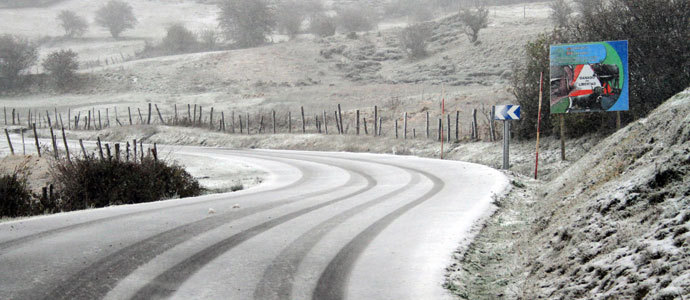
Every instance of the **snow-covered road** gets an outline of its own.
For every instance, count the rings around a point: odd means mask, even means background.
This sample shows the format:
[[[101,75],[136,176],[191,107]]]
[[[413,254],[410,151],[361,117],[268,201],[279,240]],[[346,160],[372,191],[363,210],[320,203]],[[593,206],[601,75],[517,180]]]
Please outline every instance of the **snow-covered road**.
[[[491,209],[492,194],[499,194],[509,185],[506,177],[498,171],[480,165],[402,156],[346,153],[246,150],[174,146],[175,155],[203,156],[211,160],[234,160],[255,166],[269,173],[263,184],[239,192],[58,214],[0,223],[0,299],[132,299],[172,298],[241,299],[445,299],[452,297],[442,288],[446,266],[450,264],[451,254],[470,230],[472,224]]]

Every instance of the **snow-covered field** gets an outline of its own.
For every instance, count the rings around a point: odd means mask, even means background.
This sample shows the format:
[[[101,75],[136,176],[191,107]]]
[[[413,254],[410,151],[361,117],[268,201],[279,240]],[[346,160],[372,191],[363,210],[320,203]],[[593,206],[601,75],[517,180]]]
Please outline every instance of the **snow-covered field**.
[[[82,38],[50,40],[40,48],[42,55],[61,49],[72,49],[78,53],[82,61],[113,59],[120,60],[122,56],[129,57],[142,48],[145,40],[160,40],[164,35],[168,26],[178,23],[183,24],[193,31],[197,31],[208,28],[216,28],[217,24],[216,20],[218,10],[215,5],[202,4],[194,1],[154,0],[126,0],[132,7],[138,22],[135,28],[124,32],[120,40],[113,39],[107,29],[98,26],[94,21],[96,11],[105,4],[108,0],[67,0],[45,7],[9,9],[0,9],[0,34],[12,34],[25,36],[34,39],[38,39],[46,37],[60,37],[65,34],[56,17],[61,10],[71,10],[87,20],[89,28]]]
[[[250,114],[258,120],[258,113],[266,114],[275,109],[283,118],[290,109],[295,116],[302,105],[310,117],[325,110],[330,114],[340,103],[351,126],[355,109],[360,109],[370,122],[373,116],[373,106],[377,105],[389,128],[393,119],[401,119],[403,111],[409,113],[411,127],[421,132],[426,112],[429,111],[433,122],[440,112],[440,99],[445,98],[447,111],[460,111],[461,129],[467,132],[471,111],[499,103],[509,103],[512,98],[508,88],[512,65],[520,56],[524,42],[550,26],[545,2],[526,5],[527,16],[523,17],[523,5],[491,7],[490,27],[481,31],[480,45],[471,45],[455,19],[439,19],[429,46],[430,56],[413,61],[404,56],[397,40],[400,28],[396,26],[383,26],[378,32],[361,33],[356,41],[341,35],[325,39],[300,37],[292,41],[250,49],[163,57],[120,63],[121,57],[126,57],[147,39],[162,39],[166,25],[176,22],[187,23],[192,30],[215,24],[216,7],[187,1],[131,1],[136,13],[141,10],[140,23],[134,30],[124,32],[124,40],[114,41],[104,30],[93,27],[84,39],[55,42],[42,48],[44,53],[57,48],[75,48],[83,61],[115,55],[115,64],[82,71],[84,85],[72,94],[43,93],[1,97],[0,105],[15,108],[25,117],[29,108],[48,109],[56,108],[65,115],[68,108],[75,112],[92,108],[101,109],[117,107],[121,115],[128,107],[144,109],[147,102],[158,103],[164,116],[173,115],[173,106],[200,105],[220,111]],[[0,10],[0,27],[2,31],[36,36],[40,29],[30,19],[45,18],[52,30],[38,35],[61,35],[51,10],[77,8],[81,1],[63,1],[53,7],[13,10]],[[90,14],[104,1],[93,1],[80,10]]]

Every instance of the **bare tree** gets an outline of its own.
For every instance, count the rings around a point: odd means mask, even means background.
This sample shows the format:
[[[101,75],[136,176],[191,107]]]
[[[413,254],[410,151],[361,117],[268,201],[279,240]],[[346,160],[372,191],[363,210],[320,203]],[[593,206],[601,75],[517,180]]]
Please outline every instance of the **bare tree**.
[[[334,35],[337,27],[335,18],[327,15],[323,13],[321,13],[312,17],[310,21],[310,32],[320,37],[325,37]]]
[[[426,49],[428,40],[431,35],[432,31],[430,24],[426,23],[421,23],[419,24],[411,25],[401,31],[400,36],[400,41],[402,49],[407,53],[410,58],[419,58],[425,56],[427,53]]]
[[[65,36],[72,38],[73,37],[79,37],[83,35],[88,29],[88,25],[86,19],[77,15],[75,12],[68,10],[62,10],[57,18],[65,32]]]
[[[484,28],[488,28],[488,19],[489,11],[484,6],[479,6],[475,9],[463,8],[459,13],[459,18],[464,27],[464,31],[467,36],[472,43],[477,43],[479,35],[479,31]]]
[[[47,58],[44,59],[42,64],[44,68],[59,89],[64,90],[71,88],[76,81],[76,72],[79,67],[77,57],[78,57],[77,53],[71,50],[61,50],[50,53]]]
[[[8,88],[14,88],[18,84],[21,73],[29,68],[35,63],[38,58],[38,53],[37,46],[26,39],[22,37],[5,34],[0,36],[0,80],[4,81],[4,85]]]
[[[202,30],[198,34],[202,48],[206,50],[215,50],[217,47],[219,37],[218,32],[214,29],[208,28],[206,28]]]
[[[166,36],[163,39],[161,45],[166,52],[170,54],[176,54],[193,52],[198,49],[198,43],[196,35],[181,24],[175,24],[169,27],[168,27]]]
[[[549,5],[551,10],[550,14],[550,18],[554,23],[557,27],[564,28],[568,26],[571,14],[573,13],[573,9],[566,0],[553,0]]]
[[[232,40],[241,48],[253,47],[258,46],[266,42],[266,36],[272,32],[276,24],[274,12],[266,0],[223,0],[219,5],[221,10],[218,19],[220,26],[228,40]]]
[[[277,7],[276,19],[278,28],[282,33],[286,34],[292,38],[298,34],[306,17],[306,12],[302,6],[301,2],[297,0],[286,0],[280,2]]]
[[[110,0],[107,4],[96,11],[96,15],[95,22],[101,26],[108,29],[114,38],[119,38],[120,34],[127,29],[132,29],[138,22],[133,12],[132,6],[124,2],[116,0]]]

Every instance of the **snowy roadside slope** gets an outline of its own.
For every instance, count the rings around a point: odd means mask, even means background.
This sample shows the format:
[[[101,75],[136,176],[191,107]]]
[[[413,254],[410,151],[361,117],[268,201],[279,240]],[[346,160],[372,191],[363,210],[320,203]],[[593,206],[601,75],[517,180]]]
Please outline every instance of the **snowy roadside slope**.
[[[670,99],[646,118],[631,124],[605,140],[557,178],[546,185],[538,194],[538,215],[531,234],[525,236],[532,241],[525,262],[527,275],[522,290],[525,299],[547,298],[552,299],[594,298],[651,299],[673,299],[680,295],[687,300],[690,295],[690,162],[690,88]]]

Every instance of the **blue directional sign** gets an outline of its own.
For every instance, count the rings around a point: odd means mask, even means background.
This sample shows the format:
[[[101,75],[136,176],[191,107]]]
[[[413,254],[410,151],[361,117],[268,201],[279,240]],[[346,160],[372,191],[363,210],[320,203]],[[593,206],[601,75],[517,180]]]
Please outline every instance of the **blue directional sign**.
[[[494,120],[519,120],[520,118],[520,106],[518,105],[499,105],[495,106],[494,116]]]

